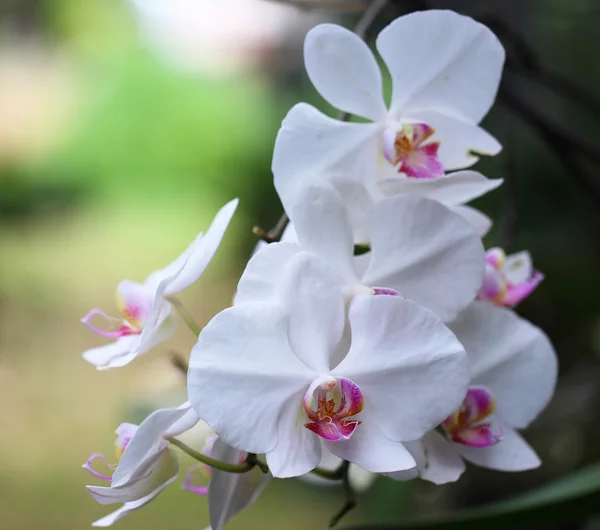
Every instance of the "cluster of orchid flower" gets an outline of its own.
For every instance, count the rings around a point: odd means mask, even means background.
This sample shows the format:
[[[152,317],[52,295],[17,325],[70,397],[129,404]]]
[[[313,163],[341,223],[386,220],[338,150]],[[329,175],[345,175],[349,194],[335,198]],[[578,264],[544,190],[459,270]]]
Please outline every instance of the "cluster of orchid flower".
[[[119,509],[93,524],[106,527],[154,498],[179,475],[175,445],[200,461],[209,485],[198,485],[189,473],[183,488],[208,498],[211,530],[220,530],[230,517],[253,502],[271,479],[315,475],[341,481],[351,465],[398,480],[422,479],[440,484],[456,481],[465,470],[465,462],[500,471],[519,471],[538,467],[540,459],[520,434],[548,403],[555,386],[558,360],[544,332],[515,314],[512,308],[530,294],[542,279],[526,251],[507,257],[501,248],[484,249],[481,239],[492,223],[484,214],[464,204],[502,184],[471,170],[448,172],[473,165],[479,154],[496,155],[502,146],[478,125],[493,103],[502,72],[504,49],[492,32],[478,22],[450,11],[424,11],[397,18],[380,32],[375,45],[391,76],[393,88],[389,107],[384,103],[382,76],[376,57],[358,35],[337,25],[322,24],[309,31],[304,46],[305,68],[318,93],[334,107],[370,122],[332,119],[304,102],[290,109],[275,142],[273,163],[274,183],[290,221],[280,241],[259,243],[240,280],[232,307],[220,312],[201,330],[191,354],[187,379],[189,401],[177,408],[156,410],[138,426],[123,423],[117,430],[117,464],[112,474],[102,474],[91,465],[107,458],[94,453],[83,467],[108,484],[87,488],[100,504],[123,503]],[[101,370],[124,366],[171,336],[177,323],[174,295],[194,283],[208,266],[238,205],[235,199],[221,208],[205,235],[201,234],[175,262],[151,274],[142,285],[126,280],[117,287],[122,320],[115,331],[103,331],[90,322],[105,314],[95,309],[82,320],[91,329],[116,341],[84,352],[84,358]],[[203,421],[214,433],[203,448],[192,449],[176,437]]]

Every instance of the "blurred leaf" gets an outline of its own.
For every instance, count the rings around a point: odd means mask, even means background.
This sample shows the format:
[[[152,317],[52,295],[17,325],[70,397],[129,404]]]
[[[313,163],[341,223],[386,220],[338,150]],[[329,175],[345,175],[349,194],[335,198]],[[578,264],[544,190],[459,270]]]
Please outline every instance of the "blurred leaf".
[[[597,464],[511,500],[479,508],[459,511],[450,514],[431,517],[420,517],[397,524],[358,526],[348,527],[348,530],[452,530],[457,529],[466,530],[484,527],[488,530],[512,528],[535,528],[542,524],[583,520],[592,515],[600,514],[600,464]]]

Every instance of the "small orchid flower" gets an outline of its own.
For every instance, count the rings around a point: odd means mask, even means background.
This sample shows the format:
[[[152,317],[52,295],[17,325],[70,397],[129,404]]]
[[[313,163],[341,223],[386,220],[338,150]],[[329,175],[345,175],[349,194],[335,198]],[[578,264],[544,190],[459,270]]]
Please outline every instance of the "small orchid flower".
[[[312,83],[324,99],[338,109],[367,119],[372,123],[351,123],[332,119],[308,104],[300,103],[292,108],[284,120],[276,141],[272,167],[277,190],[287,211],[297,181],[315,174],[328,178],[343,175],[364,182],[375,201],[385,194],[414,193],[437,197],[446,205],[459,208],[483,232],[489,228],[490,221],[482,213],[461,205],[501,185],[501,180],[490,180],[474,172],[444,173],[451,170],[469,167],[477,161],[479,154],[495,155],[501,150],[501,145],[478,125],[493,104],[500,80],[505,54],[502,45],[489,29],[470,18],[450,11],[427,10],[398,18],[381,31],[376,41],[377,49],[391,75],[393,88],[390,107],[386,106],[383,96],[381,72],[376,59],[364,41],[353,32],[332,24],[320,24],[307,34],[304,47],[305,66]]]
[[[174,333],[177,321],[170,304],[165,300],[165,296],[175,294],[185,289],[197,281],[212,260],[239,202],[235,199],[226,204],[216,215],[206,234],[201,233],[191,245],[170,265],[149,275],[142,285],[128,280],[122,281],[117,288],[117,305],[121,314],[121,319],[112,319],[99,309],[93,309],[81,321],[93,331],[105,337],[116,339],[112,344],[90,349],[83,353],[83,358],[101,370],[125,366],[138,356],[145,353]],[[92,324],[92,318],[99,315],[109,321],[114,320],[116,324],[115,329],[106,331],[99,328]]]
[[[213,468],[207,492],[210,522],[210,530],[221,530],[231,518],[254,503],[262,493],[269,483],[272,477],[269,473],[265,474],[256,469],[246,473],[230,473]],[[247,454],[228,445],[222,440],[217,438],[214,443],[211,456],[218,460],[233,464],[241,462],[246,459]]]
[[[179,469],[177,456],[169,449],[169,443],[165,440],[165,436],[175,436],[190,429],[198,422],[198,418],[188,402],[175,409],[161,409],[151,414],[139,427],[129,424],[122,424],[117,431],[117,455],[119,462],[112,476],[103,475],[91,468],[91,463],[98,458],[106,462],[102,455],[93,454],[83,467],[89,471],[96,477],[110,482],[110,486],[87,486],[88,490],[100,504],[124,503],[121,508],[95,522],[91,526],[104,527],[110,526],[129,513],[140,508],[152,500],[177,478]]]
[[[419,441],[405,444],[417,462],[417,468],[422,478],[440,484],[457,480],[465,469],[463,459],[483,467],[503,471],[520,471],[534,468],[540,465],[540,459],[517,431],[528,426],[548,403],[553,393],[557,376],[557,358],[551,343],[543,332],[508,309],[500,308],[483,301],[475,301],[449,326],[466,349],[471,370],[471,386],[462,405],[441,424],[441,432],[433,431]],[[398,479],[412,478],[404,474],[391,474]]]
[[[397,296],[357,295],[350,305],[348,318],[351,337],[349,349],[343,339],[346,317],[343,296],[329,270],[310,252],[298,252],[288,263],[278,287],[278,301],[247,303],[227,309],[214,317],[201,333],[191,355],[188,388],[190,400],[203,420],[228,444],[240,450],[264,454],[273,476],[281,478],[303,475],[319,464],[323,445],[335,455],[373,472],[388,472],[413,468],[414,461],[401,442],[417,439],[444,419],[459,406],[466,392],[467,372],[462,346],[434,314],[413,302]],[[334,363],[340,348],[344,348],[341,363]]]
[[[513,307],[530,295],[544,278],[542,273],[533,269],[531,255],[526,251],[507,256],[503,249],[495,247],[486,252],[486,267],[483,284],[479,294],[479,298],[500,306]]]
[[[357,294],[397,294],[413,300],[434,312],[444,321],[452,320],[475,298],[482,281],[484,265],[484,251],[479,237],[462,218],[437,202],[418,196],[398,196],[386,198],[362,213],[362,219],[352,222],[347,203],[329,182],[314,183],[299,190],[290,213],[299,243],[273,243],[259,251],[249,262],[239,283],[235,304],[270,300],[277,296],[277,285],[289,260],[303,250],[311,251],[329,266],[335,277],[335,283],[349,301]],[[363,225],[364,239],[369,241],[370,252],[354,257],[353,227],[358,224]]]

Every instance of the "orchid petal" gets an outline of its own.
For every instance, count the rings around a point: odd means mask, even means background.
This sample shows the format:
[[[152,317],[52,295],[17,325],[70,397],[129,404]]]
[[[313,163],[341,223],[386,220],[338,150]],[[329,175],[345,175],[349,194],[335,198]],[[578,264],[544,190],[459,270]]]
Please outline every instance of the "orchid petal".
[[[131,356],[131,352],[134,351],[138,344],[140,339],[138,335],[122,336],[111,343],[86,350],[81,356],[99,369],[110,366],[114,360]]]
[[[367,215],[373,206],[374,200],[364,184],[360,181],[339,176],[334,176],[329,178],[329,180],[339,194],[346,208],[347,214],[353,229],[354,235],[353,242],[357,244],[369,244],[369,237],[366,229],[367,223]]]
[[[124,318],[132,325],[141,330],[144,326],[152,307],[154,292],[146,286],[129,280],[125,280],[120,282],[117,288],[117,305]]]
[[[301,251],[301,247],[295,243],[271,243],[260,249],[249,261],[239,282],[234,300],[235,306],[246,303],[267,302],[278,298],[278,287],[281,282],[288,263],[293,257]]]
[[[92,523],[92,527],[106,527],[110,526],[125,516],[143,506],[156,498],[165,488],[176,480],[177,476],[175,475],[168,481],[162,484],[149,494],[137,500],[124,503],[122,507],[108,515]]]
[[[346,283],[355,284],[359,282],[353,263],[354,240],[352,228],[346,208],[341,196],[331,184],[325,182],[318,184],[314,182],[300,190],[289,212],[290,218],[294,224],[300,244],[304,249],[314,253],[322,259],[336,271]]]
[[[509,284],[505,295],[501,302],[505,306],[512,307],[514,306],[526,298],[534,291],[544,278],[544,276],[540,271],[535,271],[533,275],[526,281],[518,285],[513,285]]]
[[[483,238],[488,233],[492,226],[492,220],[480,211],[468,206],[463,205],[459,206],[450,207],[452,211],[458,214],[470,224],[475,230],[478,235]]]
[[[499,443],[486,447],[470,447],[459,444],[453,444],[455,448],[463,458],[479,466],[500,471],[522,471],[537,468],[541,463],[539,457],[523,438],[515,431],[509,427],[503,426],[503,438]]]
[[[350,461],[369,471],[377,473],[411,469],[415,467],[415,461],[402,443],[390,440],[380,429],[376,422],[365,420],[358,427],[350,439],[338,442],[324,442],[325,447],[335,455],[342,459]]]
[[[379,184],[385,195],[407,194],[418,195],[432,199],[448,206],[454,206],[466,203],[495,189],[502,184],[503,179],[489,179],[477,171],[466,170],[447,174],[441,177],[423,180],[404,178],[392,178],[383,180]]]
[[[318,437],[302,425],[298,420],[298,413],[297,402],[292,401],[296,398],[291,398],[292,400],[286,404],[277,420],[278,442],[274,449],[266,455],[267,464],[274,477],[285,478],[302,475],[317,467],[321,458],[321,445]]]
[[[202,331],[192,351],[188,376],[188,393],[190,401],[198,414],[228,445],[254,453],[267,453],[275,448],[278,438],[276,421],[288,400],[295,397],[299,408],[305,390],[316,377],[296,356],[289,347],[287,324],[288,318],[284,309],[277,304],[257,303],[237,306],[225,310],[215,316]]]
[[[168,435],[175,435],[180,434],[180,427],[187,431],[198,421],[194,414],[190,404],[186,402],[178,408],[172,409],[159,409],[148,416],[137,429],[133,437],[128,444],[113,475],[112,487],[117,487],[140,477],[149,466],[149,462],[155,461],[158,455],[162,454],[168,447],[168,443],[164,437]],[[191,422],[186,420],[195,417],[195,421]]]
[[[506,256],[502,268],[502,272],[505,276],[507,281],[511,284],[521,284],[527,282],[535,273],[531,256],[528,251],[523,251]]]
[[[228,521],[238,513],[254,503],[270,481],[271,477],[269,474],[261,474],[258,469],[243,474],[230,473],[213,468],[208,493],[208,502],[211,530],[221,530]],[[213,449],[212,456],[218,460],[234,464],[239,463],[241,455],[240,451],[229,446],[221,440],[216,439]]]
[[[372,248],[370,265],[362,280],[365,285],[383,286],[397,290],[402,296],[412,299],[434,312],[443,320],[451,320],[474,299],[481,285],[485,263],[484,249],[479,238],[470,225],[443,205],[423,197],[399,195],[387,198],[377,203],[370,216],[369,222]]]
[[[351,379],[361,390],[365,398],[364,413],[364,425],[369,421],[375,421],[379,429],[392,441],[408,441],[418,439],[441,422],[460,406],[466,392],[469,378],[467,362],[463,347],[443,323],[431,312],[411,301],[401,297],[360,295],[355,297],[350,307],[349,317],[352,334],[352,345],[346,357],[331,373]]]
[[[376,42],[377,48],[391,73],[393,85],[391,112],[395,114],[413,109],[433,109],[477,123],[485,116],[494,101],[500,80],[505,55],[503,47],[494,34],[485,26],[468,17],[450,11],[428,10],[407,15],[396,19],[380,32]]]
[[[331,24],[320,24],[308,32],[304,46],[304,59],[307,73],[317,91],[332,105],[340,110],[377,121],[386,119],[387,111],[383,97],[381,72],[374,56],[367,45],[357,34],[337,25]]]
[[[502,148],[501,144],[491,135],[477,125],[464,121],[460,118],[433,111],[416,111],[411,114],[411,118],[417,121],[427,123],[436,130],[431,140],[439,142],[438,158],[447,172],[471,166],[479,160],[478,154],[492,156],[498,154]]]
[[[452,444],[447,441],[441,434],[435,431],[431,431],[420,440],[406,443],[406,447],[414,458],[417,464],[418,472],[419,476],[423,479],[438,485],[454,482],[458,480],[466,468],[465,464]],[[391,478],[402,481],[411,479],[415,477],[401,473],[388,474]]]
[[[314,175],[323,174],[331,170],[334,174],[345,173],[362,180],[362,175],[372,173],[377,164],[379,133],[382,127],[377,124],[352,123],[339,121],[327,116],[308,104],[301,103],[294,106],[288,113],[283,122],[276,139],[272,165],[275,187],[281,199],[285,209],[289,211],[289,201],[294,199],[296,190],[307,179],[314,179]]]
[[[496,401],[496,413],[505,425],[515,428],[524,428],[535,418],[548,403],[554,391],[557,375],[557,358],[551,343],[542,331],[510,310],[498,307],[484,301],[475,301],[449,326],[464,346],[469,358],[473,384],[482,385],[490,389]]]

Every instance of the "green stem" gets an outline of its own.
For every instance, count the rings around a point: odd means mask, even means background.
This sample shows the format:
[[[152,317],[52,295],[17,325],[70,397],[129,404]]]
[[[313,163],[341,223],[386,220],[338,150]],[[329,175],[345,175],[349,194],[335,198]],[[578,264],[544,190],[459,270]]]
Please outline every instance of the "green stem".
[[[333,470],[329,470],[321,468],[315,468],[310,472],[320,477],[328,480],[337,481],[342,480],[343,478],[345,464],[343,462],[338,468]]]
[[[330,520],[329,528],[332,528],[337,525],[342,518],[357,505],[356,497],[349,480],[349,467],[350,463],[348,461],[344,461],[340,468],[344,490],[346,500],[340,511]]]
[[[232,473],[245,473],[251,470],[258,465],[255,459],[248,459],[244,462],[240,464],[232,464],[211,458],[191,448],[176,438],[170,437],[166,437],[167,442],[168,441],[196,460],[213,468]]]
[[[171,296],[166,296],[165,299],[173,306],[192,332],[197,336],[198,336],[201,331],[201,327],[196,323],[191,315],[185,307],[180,300],[175,297]]]

